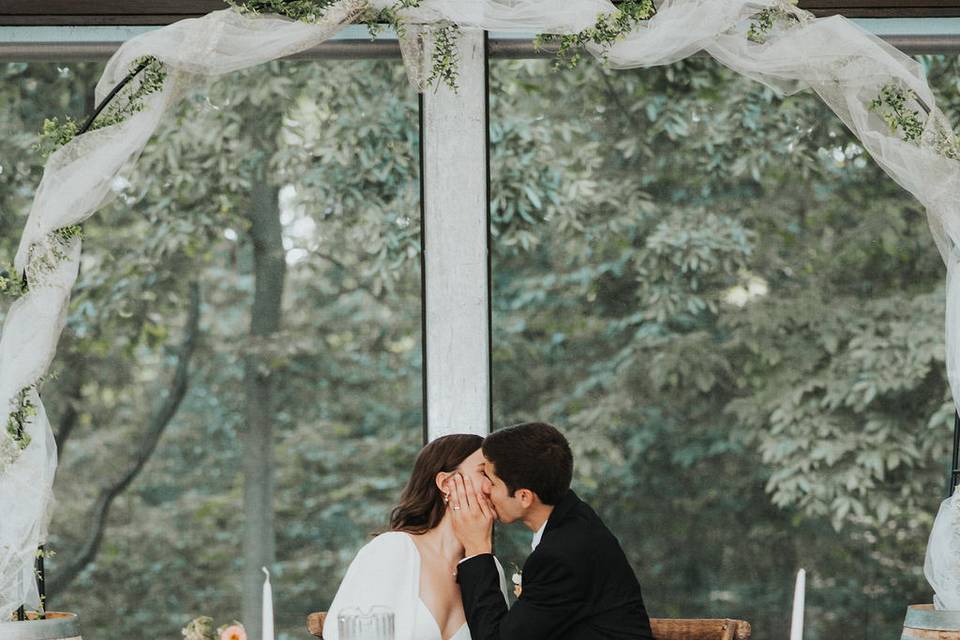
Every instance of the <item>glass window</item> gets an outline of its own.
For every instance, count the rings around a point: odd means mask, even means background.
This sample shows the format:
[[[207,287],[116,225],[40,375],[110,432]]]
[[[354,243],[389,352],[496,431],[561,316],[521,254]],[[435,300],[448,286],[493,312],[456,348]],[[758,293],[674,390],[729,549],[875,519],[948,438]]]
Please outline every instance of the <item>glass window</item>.
[[[528,419],[552,420],[569,435],[576,457],[574,486],[619,537],[640,579],[653,617],[738,617],[751,621],[757,640],[787,637],[795,571],[808,569],[807,638],[873,638],[898,635],[906,603],[930,601],[922,570],[925,543],[944,485],[953,418],[943,364],[943,268],[919,204],[885,175],[832,113],[810,92],[783,99],[702,56],[662,68],[614,72],[587,58],[577,68],[554,70],[550,60],[491,61],[491,142],[493,262],[493,424],[500,426]],[[957,58],[932,56],[923,60],[955,123]],[[506,567],[529,554],[529,532],[509,526],[500,530],[498,546]]]
[[[268,450],[244,439],[272,425],[274,540],[273,588],[278,637],[303,636],[305,616],[330,602],[350,559],[372,531],[383,527],[420,446],[422,433],[421,314],[418,102],[399,60],[276,62],[228,77],[191,96],[153,138],[134,172],[114,182],[115,201],[87,223],[82,271],[54,370],[59,376],[44,387],[46,403],[62,443],[50,547],[58,554],[47,563],[51,608],[80,612],[85,635],[110,640],[144,636],[180,637],[180,628],[194,616],[212,615],[219,624],[242,618],[243,522],[252,517],[268,530],[270,521],[244,503],[244,473]],[[102,69],[98,64],[3,63],[0,108],[0,247],[3,260],[12,258],[43,163],[33,148],[44,117],[88,112],[87,96]],[[184,388],[173,384],[187,335],[197,339]],[[198,325],[188,319],[194,282],[202,295]],[[96,513],[93,506],[112,488],[120,489],[108,512]],[[103,534],[89,562],[76,564],[98,530]],[[128,487],[119,486],[141,455],[147,461]],[[250,335],[276,329],[269,339]],[[161,434],[151,449],[149,434]]]

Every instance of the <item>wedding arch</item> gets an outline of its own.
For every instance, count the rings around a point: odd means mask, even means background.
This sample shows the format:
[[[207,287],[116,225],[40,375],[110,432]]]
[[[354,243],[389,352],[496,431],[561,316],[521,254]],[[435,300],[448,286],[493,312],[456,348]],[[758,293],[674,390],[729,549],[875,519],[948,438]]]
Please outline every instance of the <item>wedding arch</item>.
[[[960,258],[960,147],[916,61],[842,17],[816,18],[785,0],[661,0],[631,0],[615,6],[608,0],[336,0],[287,4],[279,0],[250,0],[228,9],[145,33],[125,42],[108,63],[96,89],[96,103],[106,107],[85,123],[50,121],[43,132],[53,148],[32,205],[10,275],[0,275],[0,292],[14,298],[0,336],[0,396],[6,403],[6,427],[0,439],[0,621],[24,603],[39,604],[33,565],[37,547],[45,542],[52,509],[52,485],[57,462],[56,444],[37,389],[52,362],[79,269],[82,235],[79,225],[110,200],[112,181],[134,164],[166,112],[207,79],[305,51],[334,36],[343,26],[358,22],[389,23],[396,27],[409,78],[419,90],[455,91],[457,78],[456,39],[461,28],[545,34],[540,39],[557,46],[559,56],[574,59],[581,46],[617,69],[666,65],[703,51],[733,70],[786,94],[808,89],[815,91],[862,143],[883,170],[926,208],[929,225],[947,270],[946,339],[947,375],[956,405],[960,395],[960,281],[957,269]],[[927,559],[927,575],[945,608],[960,608],[960,585],[954,582],[960,558],[951,542],[960,532],[947,518],[938,518]]]

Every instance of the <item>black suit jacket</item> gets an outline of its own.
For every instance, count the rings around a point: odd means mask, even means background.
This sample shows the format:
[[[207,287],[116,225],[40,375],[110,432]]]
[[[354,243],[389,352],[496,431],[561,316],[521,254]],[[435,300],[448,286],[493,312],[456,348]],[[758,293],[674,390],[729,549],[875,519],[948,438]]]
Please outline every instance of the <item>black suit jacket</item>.
[[[591,508],[570,491],[555,507],[549,518],[540,543],[527,559],[522,570],[522,595],[508,611],[499,587],[499,575],[492,555],[485,554],[463,561],[458,568],[458,576],[465,613],[473,640],[653,640],[639,584],[617,540]]]

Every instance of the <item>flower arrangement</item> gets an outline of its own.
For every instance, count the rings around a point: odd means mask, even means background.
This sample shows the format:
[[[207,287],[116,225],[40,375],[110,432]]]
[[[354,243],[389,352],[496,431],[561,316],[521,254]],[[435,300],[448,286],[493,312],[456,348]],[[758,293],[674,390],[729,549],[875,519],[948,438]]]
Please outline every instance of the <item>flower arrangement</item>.
[[[182,634],[185,640],[247,640],[247,636],[244,628],[242,624],[236,621],[219,627],[214,630],[214,620],[208,616],[200,616],[189,622],[182,630]]]
[[[512,576],[511,580],[514,586],[513,591],[515,597],[518,598],[521,596],[522,590],[522,571],[518,565],[514,564],[514,572]]]

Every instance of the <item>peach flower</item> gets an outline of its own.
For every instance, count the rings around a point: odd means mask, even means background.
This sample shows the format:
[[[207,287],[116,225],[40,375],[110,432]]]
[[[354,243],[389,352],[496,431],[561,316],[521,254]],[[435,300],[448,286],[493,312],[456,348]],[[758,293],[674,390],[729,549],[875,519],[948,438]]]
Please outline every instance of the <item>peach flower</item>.
[[[221,631],[219,640],[247,640],[247,636],[244,627],[240,624],[231,624]]]

